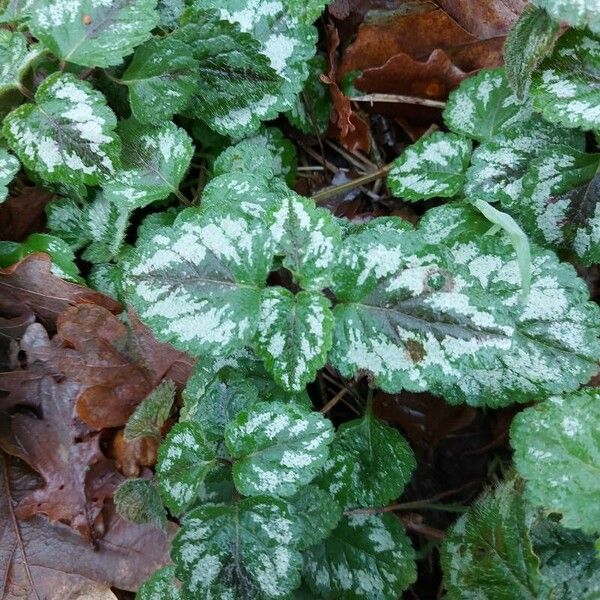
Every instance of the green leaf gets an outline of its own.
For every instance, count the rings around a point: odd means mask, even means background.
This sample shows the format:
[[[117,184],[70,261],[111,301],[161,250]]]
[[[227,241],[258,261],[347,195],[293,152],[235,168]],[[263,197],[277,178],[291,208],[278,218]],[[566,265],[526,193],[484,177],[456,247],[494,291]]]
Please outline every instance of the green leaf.
[[[550,53],[559,34],[559,24],[551,18],[543,8],[537,8],[533,6],[527,6],[507,36],[504,48],[505,69],[510,84],[518,97],[522,99],[530,84],[532,74],[546,56]]]
[[[201,504],[212,503],[231,503],[238,498],[238,494],[235,488],[232,477],[232,469],[230,464],[222,463],[216,463],[209,471],[203,481],[198,494],[198,498]]]
[[[277,104],[283,80],[271,66],[268,59],[260,53],[261,45],[253,36],[241,30],[237,23],[230,23],[221,12],[221,19],[216,11],[189,9],[182,18],[182,27],[170,35],[189,46],[194,58],[199,62],[197,94],[189,108],[196,118],[200,118],[217,132],[226,135],[241,136],[254,132],[262,121],[277,117]]]
[[[24,104],[9,114],[4,121],[3,134],[24,165],[49,182],[57,182],[75,185],[95,185],[114,175],[120,151],[120,143],[114,132],[116,121],[115,116],[107,106],[104,96],[93,89],[89,83],[80,80],[71,74],[55,73],[46,79],[37,90],[34,104]]]
[[[87,227],[81,225],[87,220],[87,207],[84,208],[80,202],[71,198],[57,198],[48,204],[45,209],[47,220],[47,227],[52,234],[60,238],[70,246],[74,252],[80,249],[91,241],[90,233]]]
[[[265,290],[263,294],[259,316],[256,351],[263,359],[268,370],[282,389],[299,392],[315,379],[316,373],[325,363],[330,346],[333,321],[329,300],[319,292],[300,292],[296,295],[282,287],[272,287]]]
[[[184,584],[184,592],[192,598],[264,598],[268,600],[285,597],[300,584],[299,572],[302,562],[302,557],[294,545],[297,533],[293,516],[289,512],[286,502],[275,498],[257,497],[244,499],[232,505],[205,505],[194,510],[187,515],[173,543],[172,557],[176,564],[176,575]]]
[[[151,39],[137,49],[131,63],[123,75],[120,81],[128,87],[132,113],[139,122],[159,125],[171,119],[173,115],[182,111],[188,106],[192,97],[198,90],[198,77],[199,63],[194,58],[190,47],[182,41],[171,37]]]
[[[230,214],[219,211],[188,209],[179,214],[173,226],[158,230],[152,238],[142,239],[131,257],[126,278],[127,296],[142,320],[150,326],[159,339],[171,342],[179,348],[197,355],[214,352],[224,354],[246,345],[255,333],[262,290],[271,267],[273,253],[272,240],[268,230],[259,220],[247,216],[240,212]]]
[[[448,600],[472,600],[492,597],[496,600],[541,600],[546,596],[541,596],[542,581],[538,568],[538,560],[533,551],[529,530],[532,523],[531,512],[514,488],[515,483],[510,481],[501,485],[492,493],[477,502],[452,528],[442,547],[441,559]]]
[[[124,56],[129,55],[137,45],[148,39],[159,20],[156,10],[156,0],[104,0],[100,2],[93,0],[72,0],[66,4],[63,0],[36,0],[29,10],[29,25],[31,33],[56,56],[62,60],[87,67],[107,67],[120,64]]]
[[[151,523],[162,526],[166,524],[167,520],[167,516],[158,490],[154,483],[145,479],[127,479],[115,491],[114,499],[117,510],[121,517],[130,522],[138,524]]]
[[[303,551],[320,542],[327,537],[337,525],[342,517],[342,508],[333,497],[323,490],[313,485],[308,485],[303,487],[293,496],[289,500],[289,510],[296,520],[296,525],[300,533],[297,539],[298,548]]]
[[[595,0],[578,0],[575,2],[571,0],[532,0],[534,4],[547,10],[550,15],[557,21],[563,21],[574,27],[578,27],[582,28],[589,27],[594,33],[600,33],[600,7]]]
[[[284,178],[287,184],[292,186],[296,177],[297,166],[296,151],[294,145],[284,137],[280,130],[273,128],[265,128],[256,135],[229,147],[216,158],[212,168],[215,176],[236,172],[259,174],[267,179],[278,177]]]
[[[320,290],[330,284],[334,259],[339,247],[341,236],[341,230],[331,213],[327,210],[315,206],[313,201],[291,192],[280,200],[278,208],[274,211],[271,222],[271,230],[276,246],[277,253],[284,256],[283,266],[290,271],[299,285],[306,290]]]
[[[2,10],[0,17],[0,23],[12,23],[24,20],[28,17],[34,2],[34,0],[0,0],[0,10]]]
[[[450,133],[436,132],[430,135],[422,137],[414,144],[409,146],[392,164],[388,177],[388,184],[394,196],[408,200],[418,200],[436,197],[452,197],[460,192],[464,183],[464,174],[469,164],[472,146],[470,141],[461,136]]]
[[[600,441],[598,437],[596,424],[600,414],[600,390],[590,389],[561,397],[557,396],[524,411],[516,416],[511,427],[511,442],[515,452],[514,460],[518,472],[526,481],[526,497],[535,505],[563,515],[562,523],[568,527],[580,529],[589,534],[600,532],[600,481],[596,474],[600,469]]]
[[[0,95],[12,90],[21,88],[22,80],[32,63],[40,54],[39,48],[35,46],[29,48],[25,36],[19,32],[14,32],[3,29],[0,32]]]
[[[166,437],[159,449],[158,461],[156,469],[160,491],[165,504],[174,516],[182,513],[196,497],[202,481],[209,470],[214,464],[216,459],[213,451],[207,442],[198,424],[191,422],[183,422],[175,425]]]
[[[175,565],[168,565],[156,571],[147,581],[143,583],[136,595],[136,600],[182,600],[180,589],[175,583]]]
[[[292,0],[253,0],[250,6],[238,0],[195,0],[194,6],[218,9],[222,18],[239,25],[242,31],[247,32],[261,42],[260,52],[283,81],[274,98],[268,99],[274,111],[285,112],[292,107],[308,76],[308,61],[314,56],[317,39],[317,30],[310,24],[314,10],[314,2],[303,3]]]
[[[566,127],[596,130],[600,129],[600,90],[598,83],[600,76],[600,39],[586,31],[569,30],[558,41],[551,57],[544,60],[534,75],[530,91],[535,109],[541,112],[546,119]]]
[[[225,438],[230,454],[234,458],[233,475],[236,487],[241,494],[254,496],[261,495],[291,496],[313,479],[328,457],[328,444],[333,440],[333,429],[331,423],[320,414],[290,404],[276,403],[258,403],[248,410],[242,412],[226,427]]]
[[[313,592],[326,600],[396,600],[416,579],[415,553],[399,519],[390,514],[376,515],[355,515],[344,518],[328,539],[308,550],[305,555],[303,576]]]
[[[513,319],[511,342],[503,351],[488,354],[487,361],[474,364],[467,370],[462,370],[460,379],[456,384],[470,400],[493,406],[536,400],[547,395],[575,390],[597,372],[597,362],[600,351],[599,331],[600,313],[596,305],[590,303],[587,286],[577,276],[571,265],[560,263],[554,254],[531,244],[532,272],[531,292],[523,303],[518,262],[510,240],[504,234],[484,235],[489,229],[489,222],[477,216],[474,210],[458,202],[428,211],[420,223],[420,230],[431,244],[446,245],[451,251],[455,261],[479,281],[489,302],[499,302]],[[450,402],[455,389],[451,389],[446,397]]]
[[[113,263],[102,263],[93,265],[87,278],[88,285],[92,288],[116,299],[120,302],[124,302],[123,291],[123,274],[121,266]]]
[[[180,197],[179,186],[188,171],[195,149],[191,139],[183,129],[168,121],[156,127],[140,124],[131,119],[119,123],[117,131],[122,141],[123,151],[121,163],[122,167],[111,180],[104,185],[103,189],[108,198],[116,205],[130,210],[143,207],[155,201],[164,199],[173,194]]]
[[[319,135],[325,133],[329,124],[331,108],[331,102],[328,86],[321,81],[320,75],[327,72],[327,62],[322,56],[317,55],[308,61],[309,74],[303,90],[298,95],[293,105],[286,115],[291,124],[306,134]]]
[[[0,145],[0,205],[8,197],[8,186],[20,169],[20,163],[16,157],[15,157]]]
[[[451,92],[443,114],[444,120],[449,129],[457,133],[465,135],[481,142],[487,141],[500,133],[505,133],[513,127],[527,120],[531,114],[531,107],[529,103],[519,100],[512,91],[503,68],[483,69],[476,75],[465,79],[455,91]]]
[[[180,17],[181,17],[185,9],[185,0],[158,0],[157,9],[160,16],[160,27],[165,28],[170,30],[174,29],[178,26]]]
[[[320,486],[328,491],[345,506],[360,507],[371,507],[382,506],[400,497],[416,466],[416,461],[410,446],[397,430],[386,425],[374,416],[372,412],[368,412],[364,417],[342,424],[338,430],[330,451],[330,456],[319,482]]]
[[[587,154],[566,146],[557,146],[548,149],[530,164],[528,172],[523,181],[523,195],[515,208],[515,212],[523,226],[534,239],[545,246],[558,250],[574,251],[582,262],[589,265],[600,261],[600,177],[597,173],[600,166],[600,154]]]
[[[164,380],[138,405],[133,413],[129,418],[124,430],[124,435],[126,439],[131,440],[148,436],[161,440],[161,429],[168,418],[175,399],[175,385],[173,381],[169,380]]]

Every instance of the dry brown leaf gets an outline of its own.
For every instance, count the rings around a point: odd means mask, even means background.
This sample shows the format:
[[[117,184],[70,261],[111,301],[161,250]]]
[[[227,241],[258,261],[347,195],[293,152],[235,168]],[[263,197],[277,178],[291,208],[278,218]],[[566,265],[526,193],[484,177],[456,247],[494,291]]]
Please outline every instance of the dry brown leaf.
[[[37,187],[25,187],[19,195],[11,196],[0,205],[0,239],[4,240],[20,242],[32,233],[41,231],[45,224],[44,209],[53,197],[52,193]]]
[[[142,472],[142,467],[152,467],[156,464],[159,441],[155,438],[148,436],[127,441],[121,429],[115,436],[112,442],[111,449],[111,454],[115,460],[115,464],[118,470],[127,477],[138,477]]]

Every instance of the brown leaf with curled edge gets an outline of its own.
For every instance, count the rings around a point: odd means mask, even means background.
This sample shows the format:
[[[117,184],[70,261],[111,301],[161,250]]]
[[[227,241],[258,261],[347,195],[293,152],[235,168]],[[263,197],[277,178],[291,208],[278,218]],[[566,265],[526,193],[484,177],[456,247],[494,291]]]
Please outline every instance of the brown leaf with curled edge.
[[[104,307],[115,314],[121,311],[121,305],[109,297],[86,287],[64,281],[51,273],[51,259],[45,254],[35,253],[28,256],[13,266],[0,270],[0,313],[5,317],[13,317],[21,314],[26,310],[31,310],[49,331],[53,331],[59,314],[70,306],[85,303],[93,303]]]
[[[21,242],[32,233],[41,231],[45,224],[44,208],[53,197],[52,193],[37,187],[26,187],[18,195],[9,197],[0,206],[0,240]]]
[[[127,477],[139,477],[143,470],[142,467],[152,467],[156,464],[158,449],[160,442],[156,438],[148,436],[129,440],[124,437],[123,431],[118,431],[111,444],[111,454],[114,458],[117,469]]]
[[[326,28],[328,51],[328,59],[329,71],[328,76],[322,76],[322,81],[328,85],[332,101],[331,121],[329,134],[336,139],[347,149],[351,151],[359,150],[367,152],[370,147],[369,127],[365,120],[352,109],[350,99],[339,89],[337,72],[338,68],[337,51],[340,40],[336,28],[331,24],[327,24]]]
[[[152,572],[169,562],[169,549],[174,530],[172,523],[168,532],[148,525],[134,525],[121,520],[111,504],[106,510],[107,535],[93,547],[63,524],[52,525],[43,517],[35,517],[26,521],[18,521],[14,509],[39,483],[36,477],[15,460],[0,453],[0,599],[5,600],[29,599],[66,600],[106,600],[114,598],[111,587],[134,592]]]

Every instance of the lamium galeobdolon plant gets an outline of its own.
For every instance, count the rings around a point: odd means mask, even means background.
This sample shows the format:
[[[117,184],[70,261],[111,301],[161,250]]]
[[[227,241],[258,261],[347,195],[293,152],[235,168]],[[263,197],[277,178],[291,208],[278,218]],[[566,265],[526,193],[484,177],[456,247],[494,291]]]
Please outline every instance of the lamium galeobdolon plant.
[[[441,550],[447,598],[597,598],[600,593],[600,567],[593,544],[600,531],[599,392],[580,388],[598,371],[600,311],[567,258],[594,265],[600,258],[600,155],[589,151],[600,128],[600,8],[596,1],[536,0],[515,26],[506,45],[506,67],[478,72],[452,93],[443,115],[448,132],[436,132],[409,146],[393,164],[387,181],[394,196],[409,201],[448,197],[449,202],[427,211],[416,227],[394,216],[357,224],[340,219],[290,189],[296,174],[295,148],[277,128],[263,124],[283,114],[300,131],[325,130],[329,112],[326,89],[311,74],[323,70],[314,24],[326,2],[284,0],[3,0],[0,36],[0,201],[19,170],[58,196],[47,207],[49,233],[0,247],[2,266],[40,249],[51,255],[56,275],[81,282],[74,253],[93,264],[86,283],[131,305],[156,336],[199,359],[184,392],[178,419],[162,440],[155,478],[126,480],[114,498],[122,515],[134,521],[164,523],[169,515],[181,524],[172,546],[172,564],[158,571],[138,592],[139,599],[397,599],[416,579],[416,554],[399,520],[383,508],[401,495],[417,464],[411,448],[399,432],[376,417],[372,409],[373,388],[392,393],[430,391],[451,403],[493,408],[536,402],[516,416],[511,431],[516,471],[458,520]],[[368,377],[370,391],[357,418],[337,427],[313,408],[306,387],[326,364],[347,379]],[[173,410],[176,388],[166,380],[139,406],[126,427],[126,438],[159,437]],[[211,181],[190,188],[187,172],[208,154],[212,155]],[[561,36],[560,21],[572,26]]]

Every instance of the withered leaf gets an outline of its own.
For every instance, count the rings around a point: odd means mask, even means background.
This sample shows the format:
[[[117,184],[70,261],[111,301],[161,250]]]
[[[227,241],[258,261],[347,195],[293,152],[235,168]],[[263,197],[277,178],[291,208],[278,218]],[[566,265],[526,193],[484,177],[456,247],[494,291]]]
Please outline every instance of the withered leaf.
[[[0,239],[4,240],[20,242],[32,233],[41,231],[45,223],[44,209],[53,197],[52,193],[37,187],[25,187],[19,195],[12,196],[0,205]]]

